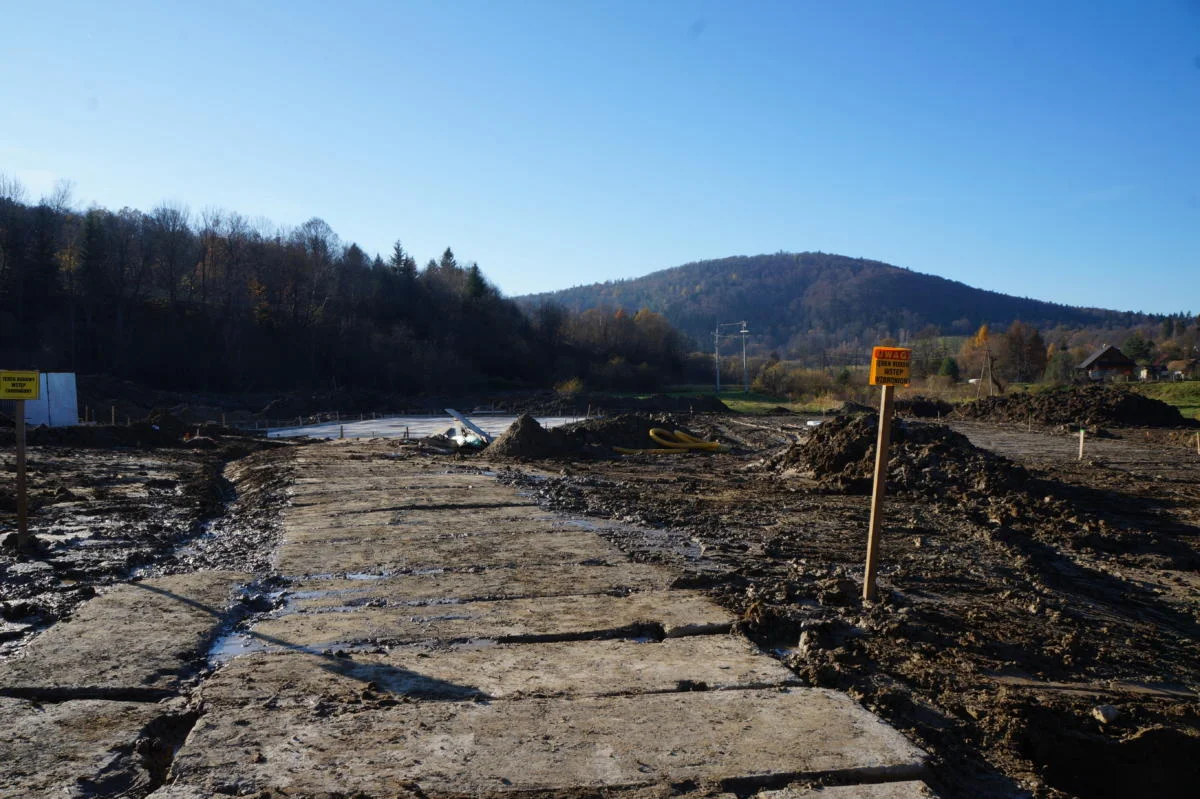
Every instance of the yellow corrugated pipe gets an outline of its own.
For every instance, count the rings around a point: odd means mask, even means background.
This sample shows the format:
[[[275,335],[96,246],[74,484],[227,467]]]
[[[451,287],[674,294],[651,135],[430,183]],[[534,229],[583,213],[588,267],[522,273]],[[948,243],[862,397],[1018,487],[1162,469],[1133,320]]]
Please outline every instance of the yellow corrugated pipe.
[[[673,432],[662,428],[653,428],[648,432],[651,440],[661,446],[657,448],[635,449],[620,447],[613,447],[614,451],[623,454],[673,454],[685,451],[729,451],[729,446],[716,442],[706,441],[678,430]]]

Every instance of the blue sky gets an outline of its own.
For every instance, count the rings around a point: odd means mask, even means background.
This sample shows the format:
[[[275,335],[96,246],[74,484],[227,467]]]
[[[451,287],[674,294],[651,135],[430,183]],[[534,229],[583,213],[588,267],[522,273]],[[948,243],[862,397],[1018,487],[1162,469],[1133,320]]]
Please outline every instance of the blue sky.
[[[345,239],[384,256],[397,238],[423,262],[450,245],[510,295],[639,275],[694,260],[784,250],[817,250],[872,258],[990,289],[1065,303],[1157,312],[1200,310],[1200,1],[1120,2],[855,2],[257,2],[0,2],[0,170],[23,180],[35,199],[61,178],[73,180],[77,204],[148,209],[169,198],[198,211],[212,205],[292,226],[319,215]]]

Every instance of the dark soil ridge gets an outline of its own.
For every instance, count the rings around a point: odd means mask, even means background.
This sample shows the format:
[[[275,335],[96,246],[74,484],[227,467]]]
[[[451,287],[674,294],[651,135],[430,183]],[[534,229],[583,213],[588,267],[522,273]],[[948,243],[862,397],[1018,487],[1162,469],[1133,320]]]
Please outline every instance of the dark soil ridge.
[[[1063,387],[1037,392],[1024,392],[988,397],[960,406],[954,414],[960,418],[997,422],[1035,423],[1041,425],[1080,425],[1088,427],[1123,426],[1150,427],[1200,427],[1200,422],[1187,419],[1172,405],[1146,396],[1127,388],[1101,385]]]
[[[657,427],[688,432],[673,415],[627,414],[573,423],[550,429],[543,428],[530,414],[523,414],[485,450],[486,457],[504,460],[519,460],[575,458],[607,458],[616,455],[614,447],[635,449],[657,447],[649,437],[650,430]]]
[[[975,446],[966,437],[944,425],[896,419],[893,423],[888,467],[889,490],[941,495],[949,486],[963,491],[1001,493],[1014,489],[1028,477],[1026,471],[1005,458]],[[839,416],[821,423],[805,442],[793,444],[767,461],[767,467],[778,472],[798,471],[817,480],[830,489],[850,493],[865,493],[871,489],[879,420],[878,414],[860,414],[853,416]]]

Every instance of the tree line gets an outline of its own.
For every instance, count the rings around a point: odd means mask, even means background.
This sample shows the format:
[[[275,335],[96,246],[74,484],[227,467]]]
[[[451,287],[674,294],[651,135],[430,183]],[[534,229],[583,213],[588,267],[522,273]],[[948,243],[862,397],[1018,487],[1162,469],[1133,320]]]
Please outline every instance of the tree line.
[[[658,313],[600,309],[577,313],[547,302],[527,310],[501,295],[475,263],[460,263],[450,248],[422,266],[398,241],[386,258],[344,241],[319,217],[294,228],[281,228],[228,211],[208,209],[196,214],[180,203],[163,203],[149,211],[72,208],[69,188],[62,186],[36,203],[27,203],[22,185],[0,174],[0,367],[110,374],[161,388],[220,391],[363,388],[408,394],[484,389],[546,387],[571,379],[590,388],[651,390],[680,376],[685,341]]]

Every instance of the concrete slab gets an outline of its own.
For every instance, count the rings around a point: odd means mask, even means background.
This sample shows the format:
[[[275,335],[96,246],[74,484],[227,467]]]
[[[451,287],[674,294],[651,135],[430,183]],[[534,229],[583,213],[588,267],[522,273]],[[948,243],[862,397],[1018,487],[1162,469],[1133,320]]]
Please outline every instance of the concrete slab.
[[[139,783],[145,784],[147,775],[136,767],[136,762],[124,763],[143,729],[163,713],[155,704],[88,700],[41,704],[19,699],[0,698],[0,761],[3,765],[3,775],[0,779],[0,799],[27,799],[31,797],[94,795],[112,796]],[[103,781],[108,790],[89,791]]]
[[[779,790],[764,791],[754,795],[759,799],[937,799],[936,795],[922,781],[901,781],[883,783],[819,787],[789,787]]]
[[[428,471],[413,471],[389,464],[374,467],[365,472],[352,473],[341,464],[335,469],[325,470],[325,474],[306,468],[303,475],[293,480],[290,491],[298,496],[350,490],[370,491],[474,487],[497,487],[495,475]]]
[[[423,702],[353,711],[323,703],[311,708],[266,709],[261,706],[216,709],[200,719],[173,764],[175,784],[217,792],[283,791],[301,795],[349,794],[388,795],[399,785],[418,786],[422,792],[462,795],[633,786],[683,782],[752,784],[788,777],[836,776],[841,779],[918,778],[923,772],[924,754],[845,695],[822,689],[791,688],[770,690],[693,692],[581,699],[532,699],[516,702]]]
[[[291,506],[297,508],[328,508],[332,510],[350,510],[357,509],[376,510],[384,508],[523,506],[533,506],[537,504],[533,498],[520,495],[514,490],[493,482],[491,486],[463,486],[432,488],[393,489],[365,492],[349,489],[339,491],[307,494],[294,494],[291,499]]]
[[[624,597],[598,595],[550,597],[397,608],[363,608],[348,612],[294,613],[261,621],[250,632],[278,646],[306,649],[367,642],[412,643],[424,641],[513,640],[547,640],[592,637],[614,637],[659,627],[669,637],[727,632],[734,618],[726,611],[694,591],[643,592]]]
[[[403,542],[408,541],[417,542],[440,538],[460,538],[500,534],[551,533],[578,533],[584,530],[578,525],[571,525],[560,519],[550,519],[531,516],[486,516],[476,522],[463,526],[457,525],[454,519],[446,519],[436,524],[410,524],[401,519],[394,518],[385,524],[361,525],[350,527],[331,527],[326,522],[315,519],[310,520],[287,517],[285,524],[285,540],[291,542],[341,541],[368,538],[380,538]],[[487,521],[494,521],[494,525],[486,525]]]
[[[361,573],[387,574],[440,568],[459,569],[476,566],[501,567],[523,564],[578,563],[586,561],[603,561],[614,556],[614,549],[596,534],[584,532],[564,532],[543,533],[507,533],[490,536],[467,536],[456,538],[409,541],[375,538],[340,537],[333,540],[312,542],[285,540],[276,553],[276,569],[284,575],[297,576]]]
[[[723,635],[689,637],[646,643],[618,640],[502,645],[431,650],[397,649],[385,654],[352,653],[345,657],[299,653],[255,654],[235,658],[202,685],[203,700],[216,707],[272,702],[273,706],[310,705],[314,698],[348,704],[360,703],[367,697],[450,699],[625,695],[696,689],[739,689],[797,684],[795,675],[776,660],[762,656],[750,643],[740,637]]]
[[[202,658],[221,621],[221,615],[230,605],[233,588],[249,580],[251,575],[225,572],[200,572],[192,574],[163,577],[122,585],[85,603],[68,622],[60,622],[32,640],[21,655],[0,664],[0,694],[23,696],[153,698],[174,691],[182,674]]]
[[[433,536],[450,534],[459,535],[484,535],[501,532],[513,533],[539,529],[546,531],[574,531],[595,529],[584,524],[543,513],[536,513],[524,508],[516,509],[524,512],[518,515],[498,515],[511,508],[490,509],[454,509],[442,520],[431,524],[411,523],[404,518],[405,511],[382,511],[359,514],[313,516],[289,515],[284,519],[290,540],[318,540],[324,537],[370,534],[369,531],[381,528],[404,528],[416,537],[422,533]],[[496,515],[475,516],[482,512]],[[463,514],[459,518],[454,512]]]
[[[293,581],[286,595],[290,609],[308,611],[340,607],[375,606],[397,606],[454,601],[458,602],[550,596],[594,594],[623,594],[638,591],[666,590],[671,582],[670,574],[645,564],[622,562],[619,553],[611,553],[605,561],[591,561],[587,563],[537,564],[475,570],[393,575],[374,579],[306,579]]]

